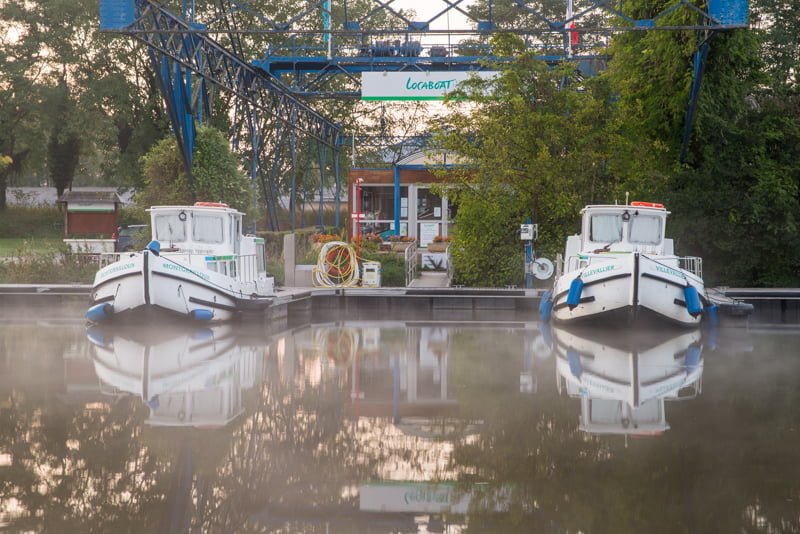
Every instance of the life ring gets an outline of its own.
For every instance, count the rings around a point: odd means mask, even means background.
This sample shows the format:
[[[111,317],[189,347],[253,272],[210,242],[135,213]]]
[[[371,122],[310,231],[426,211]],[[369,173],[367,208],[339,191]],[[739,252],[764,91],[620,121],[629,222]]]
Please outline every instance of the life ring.
[[[646,207],[660,209],[664,209],[664,205],[660,203],[648,202],[638,201],[634,201],[629,204],[633,207]]]
[[[225,208],[229,208],[228,204],[219,202],[195,202],[194,205],[196,207],[208,207]]]

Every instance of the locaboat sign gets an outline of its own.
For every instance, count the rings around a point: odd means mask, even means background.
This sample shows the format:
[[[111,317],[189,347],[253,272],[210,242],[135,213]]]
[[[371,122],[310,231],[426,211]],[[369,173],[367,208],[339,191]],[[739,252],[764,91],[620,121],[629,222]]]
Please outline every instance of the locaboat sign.
[[[445,72],[362,72],[362,100],[443,100],[446,94],[456,89],[458,84],[466,80],[471,76],[477,76],[484,79],[490,79],[498,74],[494,71],[449,71]]]

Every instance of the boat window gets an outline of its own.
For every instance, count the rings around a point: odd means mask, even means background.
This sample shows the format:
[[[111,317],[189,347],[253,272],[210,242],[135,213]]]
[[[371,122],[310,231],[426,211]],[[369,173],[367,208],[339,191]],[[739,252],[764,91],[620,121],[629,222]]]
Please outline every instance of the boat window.
[[[218,216],[211,215],[195,214],[193,218],[193,241],[203,243],[224,243],[223,219]]]
[[[605,214],[603,215],[594,215],[591,217],[590,240],[597,243],[614,243],[622,240],[622,219],[620,214]]]
[[[184,212],[178,213],[157,215],[155,218],[155,239],[164,242],[183,242],[186,240],[185,225],[184,221],[186,217]],[[183,213],[183,219],[180,218]]]
[[[265,244],[257,242],[256,247],[256,254],[257,272],[265,272],[266,268],[265,261]]]
[[[661,241],[661,217],[643,215],[639,215],[632,218],[629,228],[629,239],[631,243],[658,245]]]

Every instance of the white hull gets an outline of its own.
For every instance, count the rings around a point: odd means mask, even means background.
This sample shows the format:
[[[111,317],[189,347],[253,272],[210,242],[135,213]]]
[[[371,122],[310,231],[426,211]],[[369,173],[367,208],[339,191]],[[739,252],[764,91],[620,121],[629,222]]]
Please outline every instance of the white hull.
[[[595,258],[585,267],[564,273],[556,282],[553,293],[552,317],[560,323],[589,322],[593,320],[607,319],[613,322],[627,323],[657,319],[689,327],[699,325],[702,314],[690,314],[685,301],[685,289],[687,285],[694,287],[702,299],[705,292],[703,280],[689,272],[678,267],[678,259],[674,256],[659,256],[640,253],[628,253],[609,257],[607,260]],[[579,303],[572,308],[567,302],[571,282],[579,277],[583,282]]]
[[[242,412],[242,390],[252,388],[261,374],[260,367],[263,357],[262,350],[238,345],[236,334],[228,324],[198,329],[175,329],[170,327],[154,329],[91,326],[86,333],[93,346],[95,371],[106,393],[115,395],[130,394],[140,397],[147,404],[150,414],[147,423],[154,426],[223,426]]]
[[[90,311],[97,306],[109,305],[94,317],[86,316],[91,320],[100,321],[158,311],[177,316],[210,321],[228,321],[239,317],[243,311],[262,311],[268,307],[273,293],[273,279],[265,277],[251,282],[245,282],[181,260],[187,256],[157,255],[148,250],[142,252],[126,254],[120,260],[101,269],[95,276]]]
[[[558,386],[560,391],[565,388],[570,396],[581,399],[581,429],[587,432],[605,434],[657,434],[668,430],[664,402],[690,398],[699,394],[703,369],[703,346],[699,330],[690,330],[670,336],[663,330],[651,331],[613,332],[603,338],[592,337],[593,332],[578,333],[559,329],[553,329],[554,346],[557,357]]]

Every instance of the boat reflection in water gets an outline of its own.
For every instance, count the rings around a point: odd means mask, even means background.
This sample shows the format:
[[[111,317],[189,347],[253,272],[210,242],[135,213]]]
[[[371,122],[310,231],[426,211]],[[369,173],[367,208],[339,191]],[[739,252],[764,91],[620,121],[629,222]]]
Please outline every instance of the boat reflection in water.
[[[603,332],[583,330],[566,330],[553,328],[552,333],[553,346],[557,357],[557,377],[558,391],[581,399],[580,429],[595,434],[658,435],[669,429],[665,411],[665,402],[693,398],[701,392],[703,365],[703,344],[701,331],[669,331]]]
[[[102,385],[102,391],[109,395],[139,395],[149,408],[148,424],[154,426],[216,427],[225,425],[242,413],[242,391],[254,387],[262,374],[263,349],[243,346],[237,342],[230,325],[196,328],[180,328],[176,325],[146,330],[135,328],[93,326],[87,329],[87,335],[92,344],[95,371]]]

